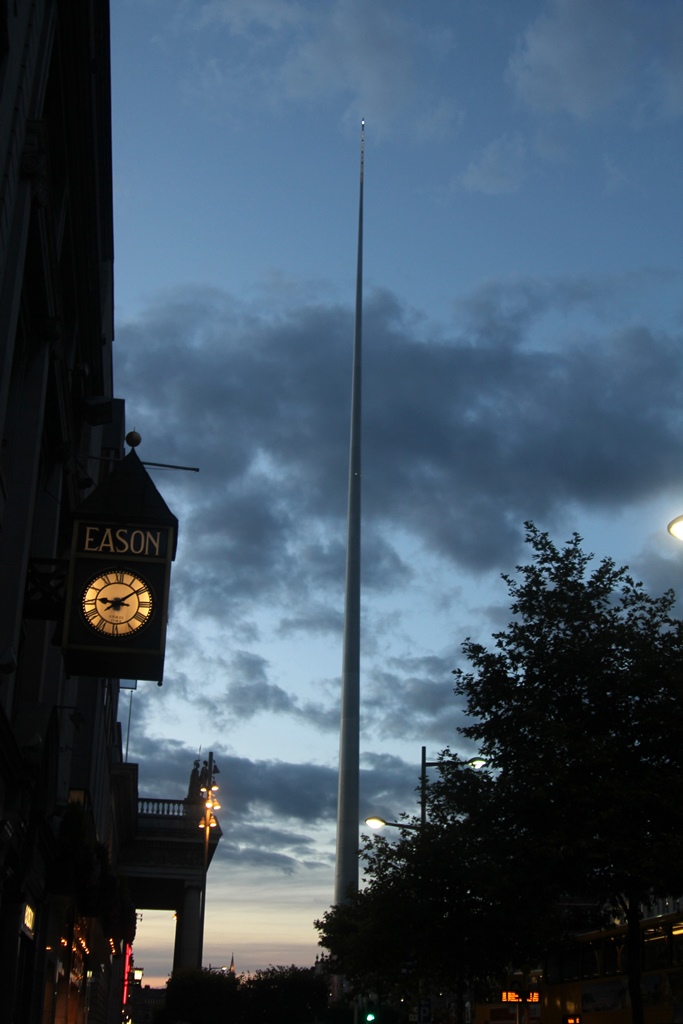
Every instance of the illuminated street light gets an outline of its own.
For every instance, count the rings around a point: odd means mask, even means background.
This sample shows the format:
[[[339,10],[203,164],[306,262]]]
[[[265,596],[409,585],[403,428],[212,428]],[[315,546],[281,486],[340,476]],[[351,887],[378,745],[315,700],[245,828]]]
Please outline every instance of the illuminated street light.
[[[420,788],[421,822],[423,826],[426,822],[426,805],[427,783],[427,768],[434,767],[441,768],[445,762],[439,761],[426,761],[426,747],[422,747],[421,765]],[[478,755],[463,762],[458,762],[462,766],[478,770],[487,765],[486,760]]]
[[[403,823],[389,821],[377,816],[372,816],[365,819],[365,824],[373,830],[378,830],[384,827],[394,827],[411,830],[419,830],[421,826],[402,822]]]
[[[207,881],[209,858],[209,840],[211,829],[217,827],[217,821],[213,812],[221,807],[215,795],[219,787],[215,782],[215,775],[220,772],[213,760],[213,753],[210,752],[201,776],[201,784],[200,791],[205,809],[203,816],[199,823],[199,827],[204,830],[205,835],[204,840],[200,932],[200,953],[198,967],[202,968]]]
[[[365,819],[365,824],[373,830],[378,830],[384,827],[394,827],[412,830],[418,830],[426,825],[427,769],[431,767],[442,767],[449,762],[439,761],[426,761],[426,747],[423,746],[421,752],[420,797],[420,825],[387,821],[379,816],[371,816]],[[459,766],[478,770],[486,766],[487,760],[479,756],[475,756],[465,761],[458,762]]]
[[[670,522],[667,527],[668,532],[674,537],[679,540],[683,540],[683,515],[680,515]]]
[[[479,757],[474,757],[465,762],[465,765],[470,767],[475,770],[479,770],[487,765],[486,759]]]

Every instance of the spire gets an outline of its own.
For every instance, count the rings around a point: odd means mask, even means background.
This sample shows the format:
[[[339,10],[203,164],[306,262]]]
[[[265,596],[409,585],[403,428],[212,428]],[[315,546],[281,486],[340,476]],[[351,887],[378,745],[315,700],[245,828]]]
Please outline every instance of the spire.
[[[336,860],[334,903],[339,903],[358,888],[359,805],[360,605],[361,471],[361,372],[363,217],[364,146],[365,124],[362,120],[361,131],[356,297],[353,354],[348,504],[345,602],[341,702]]]

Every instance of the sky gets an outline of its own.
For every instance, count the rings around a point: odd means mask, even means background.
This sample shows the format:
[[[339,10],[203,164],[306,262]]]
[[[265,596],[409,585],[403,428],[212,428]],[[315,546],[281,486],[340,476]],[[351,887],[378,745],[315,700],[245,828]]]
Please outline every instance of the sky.
[[[612,556],[657,595],[683,581],[683,548],[665,532],[668,521],[683,511],[683,134],[683,2],[677,0],[144,0],[111,0],[116,329],[115,392],[126,400],[127,428],[141,433],[140,459],[200,469],[149,471],[181,526],[172,584],[164,686],[142,682],[119,709],[130,760],[140,762],[140,795],[184,798],[194,757],[212,752],[220,770],[222,839],[209,873],[204,963],[245,972],[280,964],[312,965],[319,948],[313,923],[332,903],[361,121],[365,119],[364,227],[361,722],[361,815],[416,813],[421,746],[430,759],[447,746],[469,754],[456,729],[466,721],[451,687],[465,637],[486,641],[509,621],[507,588],[500,578],[528,560],[523,524],[531,520],[561,545],[577,532],[597,560]],[[164,984],[172,967],[173,915],[143,910],[133,954],[149,985]]]

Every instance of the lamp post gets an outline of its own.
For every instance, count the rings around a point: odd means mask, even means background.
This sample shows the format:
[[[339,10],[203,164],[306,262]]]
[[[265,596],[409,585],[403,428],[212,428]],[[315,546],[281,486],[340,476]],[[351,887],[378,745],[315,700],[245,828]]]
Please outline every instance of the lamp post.
[[[200,828],[204,830],[204,839],[202,885],[201,909],[200,918],[199,967],[202,968],[207,881],[209,858],[209,845],[211,829],[217,827],[217,821],[213,812],[221,808],[215,794],[218,789],[214,776],[220,772],[213,760],[213,755],[211,751],[200,778],[201,783],[200,790],[204,806],[203,816],[199,824]]]
[[[388,821],[378,816],[369,817],[364,820],[366,824],[375,831],[384,827],[395,827],[401,829],[412,830],[422,833],[426,824],[427,790],[427,769],[432,767],[441,768],[450,763],[443,761],[427,761],[426,749],[424,745],[421,749],[420,797],[420,823],[416,824]],[[456,971],[456,990],[457,1022],[465,1020],[464,1009],[464,977],[459,967]],[[423,1012],[426,1020],[430,1018],[431,1010],[431,1000],[423,998],[423,990],[424,980],[420,974],[418,981],[418,996],[419,1010],[414,1011],[421,1021]],[[464,761],[456,761],[457,767],[467,767],[477,769],[484,767],[487,763],[484,758],[476,756]],[[422,837],[417,843],[422,843],[426,837]]]
[[[420,807],[421,825],[423,828],[426,823],[426,804],[427,782],[427,769],[431,767],[439,767],[439,762],[433,761],[427,761],[426,756],[426,747],[422,745],[421,752],[421,764],[420,787]]]
[[[374,830],[378,830],[384,827],[395,827],[418,831],[424,827],[426,823],[426,804],[427,770],[430,767],[438,767],[441,762],[427,761],[426,756],[426,747],[422,745],[421,752],[420,797],[420,824],[418,825],[387,821],[379,816],[372,816],[365,819],[365,824]]]
[[[378,830],[384,827],[396,827],[411,830],[419,830],[426,825],[427,791],[427,769],[433,767],[441,768],[444,762],[440,761],[428,761],[426,755],[426,747],[422,745],[421,752],[420,797],[420,824],[418,825],[387,821],[377,815],[365,819],[365,824],[374,830]],[[484,758],[476,756],[458,764],[477,770],[485,766],[487,762]],[[681,536],[683,540],[683,517],[681,517],[682,523],[682,531]]]

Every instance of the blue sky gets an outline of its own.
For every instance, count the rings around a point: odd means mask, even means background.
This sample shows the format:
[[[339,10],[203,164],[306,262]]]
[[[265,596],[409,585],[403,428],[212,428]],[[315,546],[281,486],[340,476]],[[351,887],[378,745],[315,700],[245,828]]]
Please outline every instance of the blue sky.
[[[211,870],[205,960],[218,966],[235,953],[238,972],[276,963],[311,963],[317,950],[313,923],[332,899],[350,388],[361,118],[365,118],[363,583],[361,813],[413,811],[421,745],[435,751],[459,744],[450,675],[465,636],[485,638],[507,621],[507,594],[499,576],[524,560],[523,523],[530,519],[561,543],[576,530],[592,552],[627,563],[654,593],[679,584],[683,556],[663,527],[683,509],[681,299],[683,268],[683,6],[679,0],[429,0],[115,0],[112,6],[117,394],[127,400],[128,427],[142,433],[141,459],[200,467],[199,474],[156,470],[154,479],[180,521],[164,688],[142,683],[133,699],[129,758],[140,761],[142,795],[183,797],[197,748],[212,750],[221,769],[223,839]],[[171,918],[145,913],[134,952],[149,981],[170,971]]]

